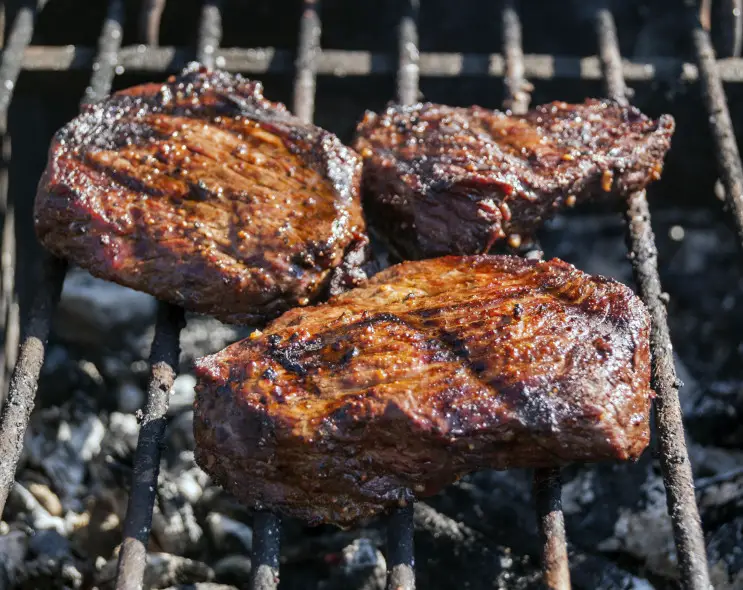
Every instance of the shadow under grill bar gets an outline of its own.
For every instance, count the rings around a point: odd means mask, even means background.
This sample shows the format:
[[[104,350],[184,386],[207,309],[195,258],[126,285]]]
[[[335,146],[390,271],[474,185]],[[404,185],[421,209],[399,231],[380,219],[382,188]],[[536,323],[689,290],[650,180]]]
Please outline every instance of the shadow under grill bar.
[[[677,551],[682,587],[689,590],[707,590],[711,588],[703,533],[695,497],[693,476],[686,446],[678,393],[679,381],[676,376],[666,310],[657,265],[657,253],[645,191],[641,191],[628,196],[627,208],[628,242],[635,279],[640,295],[651,315],[652,384],[657,395],[654,406],[659,443],[660,461]],[[621,58],[614,20],[610,10],[600,9],[596,16],[596,27],[608,94],[617,101],[627,104],[627,92],[621,69]]]

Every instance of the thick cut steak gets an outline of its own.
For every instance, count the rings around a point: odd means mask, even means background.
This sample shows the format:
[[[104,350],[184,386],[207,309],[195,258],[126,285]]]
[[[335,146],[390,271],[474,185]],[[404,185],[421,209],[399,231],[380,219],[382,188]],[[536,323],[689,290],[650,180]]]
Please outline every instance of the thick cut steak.
[[[467,472],[486,468],[534,467],[607,459],[636,459],[648,445],[650,400],[649,317],[641,301],[626,287],[612,280],[589,276],[563,261],[535,262],[507,256],[450,257],[398,264],[378,274],[365,286],[332,298],[326,305],[293,309],[269,325],[266,330],[197,362],[198,382],[195,420],[197,462],[223,486],[250,506],[270,508],[311,521],[348,525],[418,496],[432,495]]]
[[[477,107],[459,108],[434,104],[391,106],[381,114],[367,112],[358,127],[354,146],[364,159],[362,196],[369,221],[400,258],[424,258],[450,254],[475,254],[487,252],[495,242],[505,238],[516,247],[559,209],[597,197],[609,197],[644,188],[650,181],[659,178],[674,128],[674,120],[666,115],[653,122],[635,108],[591,99],[581,105],[556,102],[538,107],[522,117]]]
[[[163,84],[147,84],[119,92],[100,103],[89,107],[56,134],[35,203],[36,231],[45,248],[101,277],[146,292],[191,310],[239,323],[262,322],[290,308],[320,299],[333,283],[339,290],[364,277],[359,269],[367,244],[359,197],[361,160],[332,134],[292,116],[283,105],[265,100],[260,83],[193,65]]]

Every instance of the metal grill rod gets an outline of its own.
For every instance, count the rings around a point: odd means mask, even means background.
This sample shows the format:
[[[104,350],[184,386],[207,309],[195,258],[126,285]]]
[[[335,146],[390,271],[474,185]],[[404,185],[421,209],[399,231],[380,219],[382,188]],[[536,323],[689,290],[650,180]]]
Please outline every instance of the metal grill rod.
[[[160,301],[150,358],[151,372],[144,413],[135,454],[133,478],[124,528],[124,537],[119,556],[116,590],[141,590],[146,564],[147,546],[151,529],[154,502],[157,491],[162,442],[165,431],[170,392],[176,376],[180,351],[180,333],[185,324],[185,314],[182,308]],[[214,62],[214,53],[221,40],[221,18],[218,1],[205,0],[197,43],[199,50],[198,60],[208,66]]]
[[[418,52],[418,75],[428,77],[504,77],[506,66],[502,54],[442,53]],[[316,75],[338,77],[382,75],[395,74],[399,66],[393,53],[326,49],[318,52],[316,59]],[[278,73],[291,73],[296,69],[294,51],[270,47],[258,48],[223,48],[215,52],[218,66],[226,71],[247,74]],[[579,79],[603,81],[600,59],[596,56],[583,57],[540,54],[523,55],[524,75],[531,80]],[[118,64],[128,72],[143,73],[168,73],[179,70],[195,58],[194,48],[184,47],[135,45],[123,47],[119,53]],[[72,71],[89,70],[95,61],[96,49],[83,46],[41,46],[31,45],[23,53],[22,69],[32,71]],[[661,77],[691,84],[699,80],[697,65],[669,57],[651,57],[641,63],[623,59],[622,68],[625,80],[636,82],[652,81]],[[743,59],[726,59],[717,61],[717,68],[722,82],[743,83]]]
[[[550,590],[569,590],[571,586],[564,518],[561,499],[562,489],[559,468],[547,468],[535,470],[533,490],[535,502],[537,510],[540,535],[542,546],[542,564],[545,586]]]
[[[219,47],[222,34],[221,9],[221,0],[206,0],[202,8],[201,17],[199,28],[197,51],[197,59],[205,66],[209,68],[214,68],[216,64],[216,52]]]
[[[419,93],[419,79],[420,75],[418,41],[418,26],[419,0],[408,0],[405,5],[403,14],[400,21],[398,31],[399,39],[398,56],[397,87],[398,101],[403,104],[412,104],[418,101]]]
[[[412,502],[397,509],[390,515],[387,526],[387,590],[414,590],[416,586],[414,551],[414,505]],[[402,104],[413,104],[418,101],[419,94],[418,41],[419,0],[411,0],[404,5],[398,29],[398,49],[399,53],[397,77],[397,99]]]
[[[0,325],[4,335],[2,358],[0,365],[0,406],[2,406],[5,395],[6,380],[16,359],[20,327],[20,322],[15,280],[16,254],[15,209],[7,191],[7,171],[4,171],[3,203],[2,252],[0,266],[1,287],[0,300]],[[7,128],[7,112],[15,85],[22,66],[23,55],[32,38],[36,15],[46,1],[27,0],[23,2],[15,16],[2,56],[0,67],[0,134],[5,135]],[[9,148],[7,137],[3,137],[2,148],[4,152]],[[5,6],[5,18],[7,18],[7,6]]]
[[[60,295],[66,268],[66,263],[50,257],[46,260],[43,278],[37,290],[15,367],[11,377],[8,397],[0,417],[0,516],[2,515],[9,492],[14,482],[15,472],[23,445],[24,436],[34,404],[40,374],[44,359],[52,316]]]
[[[159,306],[155,332],[150,355],[151,371],[144,414],[140,429],[134,461],[132,484],[124,527],[124,537],[119,555],[116,590],[141,590],[146,562],[146,553],[151,527],[154,502],[157,491],[162,440],[164,435],[170,394],[177,371],[180,350],[179,341],[180,331],[185,323],[183,308],[160,302]]]
[[[535,470],[533,488],[540,535],[542,543],[542,564],[544,583],[549,590],[569,590],[571,586],[566,536],[561,501],[562,490],[559,469],[548,468]],[[504,6],[502,16],[504,51],[506,58],[506,75],[504,82],[506,93],[503,106],[517,115],[524,114],[529,107],[531,86],[524,76],[523,56],[520,19],[515,2],[508,0]]]
[[[504,107],[516,114],[524,114],[529,107],[531,86],[525,78],[521,28],[520,19],[513,0],[506,0],[502,14],[502,22],[505,62],[505,75],[504,82],[506,89],[506,97],[504,101]]]
[[[139,20],[139,36],[142,41],[148,45],[153,47],[158,45],[159,37],[160,23],[165,6],[167,0],[146,0],[142,5]]]
[[[52,317],[62,289],[66,267],[64,262],[48,257],[43,268],[44,273],[32,305],[17,359],[10,380],[8,395],[0,416],[0,517],[15,477],[15,473],[22,449],[24,436],[34,404],[41,368],[43,364]],[[36,14],[43,6],[46,0],[36,2],[29,0],[23,4],[16,16],[0,64],[0,121],[4,129],[7,118],[7,112],[21,67],[24,51],[32,38]],[[15,232],[3,233],[3,266],[14,263],[6,255],[15,251]],[[5,323],[5,341],[14,340],[9,332],[16,328],[10,323]],[[12,295],[4,290],[12,286],[4,280],[3,301],[9,301]],[[12,222],[12,203],[5,212]],[[3,277],[11,274],[4,268]]]
[[[297,58],[295,63],[296,69],[294,83],[294,102],[293,109],[296,116],[305,122],[311,122],[314,112],[315,90],[315,56],[319,50],[321,33],[321,23],[319,15],[319,0],[305,0],[300,20]],[[253,555],[253,569],[250,586],[252,590],[276,590],[279,582],[279,562],[281,529],[279,516],[267,511],[258,511],[254,516],[254,529],[255,543]]]
[[[279,516],[266,511],[255,512],[253,526],[254,538],[251,586],[251,590],[277,590],[279,583],[280,524]]]
[[[696,55],[705,105],[708,111],[711,131],[716,145],[716,152],[727,204],[732,212],[740,242],[743,244],[743,168],[726,98],[709,35],[697,21],[692,28],[692,39]]]
[[[93,71],[89,85],[86,89],[83,103],[93,103],[103,99],[110,93],[117,63],[118,55],[122,40],[123,32],[124,9],[123,0],[110,0],[99,41],[97,57],[92,67]]]
[[[410,503],[404,507],[397,509],[390,516],[387,528],[387,567],[388,575],[386,590],[414,590],[416,586],[415,576],[414,539],[414,504]]]
[[[294,102],[293,109],[295,115],[305,122],[309,122],[313,119],[316,88],[316,78],[317,56],[320,50],[321,30],[321,20],[319,15],[320,7],[320,0],[304,0],[303,10],[300,22],[300,30],[298,44],[298,53],[295,65],[296,71],[294,87]]]
[[[628,241],[635,278],[641,297],[651,313],[651,339],[653,387],[658,395],[655,401],[656,427],[659,435],[660,461],[665,485],[669,512],[671,516],[683,588],[691,590],[707,590],[711,588],[707,564],[704,538],[695,497],[693,478],[685,441],[678,393],[679,381],[676,376],[666,312],[657,265],[657,253],[645,190],[629,195],[626,215],[628,226]],[[627,104],[626,88],[621,69],[621,58],[614,20],[610,10],[602,9],[597,12],[596,26],[609,96],[622,103]]]

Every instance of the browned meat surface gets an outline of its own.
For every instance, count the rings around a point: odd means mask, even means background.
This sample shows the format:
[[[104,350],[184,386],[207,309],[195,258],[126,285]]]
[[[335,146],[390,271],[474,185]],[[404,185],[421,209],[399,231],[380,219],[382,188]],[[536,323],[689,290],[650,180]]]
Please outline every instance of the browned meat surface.
[[[359,126],[355,147],[364,159],[363,197],[368,219],[401,258],[424,258],[449,254],[474,254],[487,252],[496,241],[506,238],[516,247],[560,208],[571,207],[594,196],[611,196],[645,187],[650,181],[659,178],[674,128],[673,118],[664,114],[657,122],[649,119],[636,109],[604,101],[590,100],[578,105],[557,102],[538,107],[521,118],[478,107],[460,108],[431,104],[392,106],[380,114],[367,112]]]
[[[637,458],[648,445],[650,396],[649,317],[641,301],[627,287],[606,278],[589,276],[563,261],[535,262],[508,256],[451,257],[399,264],[376,275],[367,285],[333,298],[325,305],[290,310],[263,331],[197,362],[198,385],[195,418],[198,463],[223,486],[250,506],[270,508],[311,521],[347,525],[413,498],[433,494],[466,473],[483,468],[538,467],[581,461]]]
[[[48,164],[36,198],[36,230],[44,247],[102,277],[227,321],[247,323],[272,318],[292,307],[322,298],[332,282],[340,289],[363,277],[358,265],[363,261],[367,241],[358,192],[361,172],[360,158],[329,132],[294,118],[283,105],[264,99],[261,84],[236,76],[192,66],[163,84],[147,84],[119,92],[97,105],[89,107],[57,133],[51,146]]]

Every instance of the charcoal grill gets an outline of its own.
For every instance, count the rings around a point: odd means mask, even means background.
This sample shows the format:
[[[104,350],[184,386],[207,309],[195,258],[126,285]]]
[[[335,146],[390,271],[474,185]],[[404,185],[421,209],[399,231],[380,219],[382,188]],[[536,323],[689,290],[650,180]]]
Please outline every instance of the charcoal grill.
[[[267,73],[294,74],[294,113],[307,122],[313,118],[317,76],[369,76],[373,74],[396,74],[398,101],[411,104],[419,98],[419,77],[502,79],[506,90],[505,108],[521,114],[529,105],[531,82],[565,77],[604,81],[607,96],[627,104],[629,94],[625,82],[652,80],[658,70],[678,69],[683,80],[698,82],[703,94],[716,147],[721,182],[739,237],[743,244],[743,172],[722,81],[743,82],[743,62],[738,59],[716,60],[709,33],[688,3],[678,3],[686,16],[697,64],[685,64],[675,58],[654,58],[646,63],[623,62],[612,12],[603,5],[595,7],[594,20],[598,56],[586,58],[523,54],[518,6],[506,0],[502,9],[502,54],[425,53],[418,50],[419,0],[401,1],[397,48],[385,53],[321,49],[320,0],[303,1],[297,50],[237,48],[220,49],[222,26],[219,0],[204,0],[195,49],[157,46],[157,33],[166,0],[144,1],[139,25],[146,45],[122,46],[125,0],[109,0],[97,48],[74,46],[30,46],[36,17],[46,0],[22,2],[9,26],[0,63],[0,124],[4,129],[15,84],[22,70],[42,72],[93,71],[82,102],[98,101],[109,93],[115,76],[123,70],[145,72],[157,80],[195,58],[206,65],[255,76]],[[647,199],[644,191],[626,196],[627,242],[638,290],[652,317],[653,386],[656,391],[655,414],[661,464],[678,555],[679,576],[683,589],[707,590],[711,587],[689,459],[685,444],[671,344]],[[14,364],[0,423],[0,512],[4,506],[11,488],[33,404],[54,309],[59,297],[66,270],[65,262],[47,256],[41,283],[37,287],[20,340],[12,271],[15,248],[13,225],[14,203],[5,201],[5,225],[2,244],[2,318],[5,332],[6,364]],[[179,307],[160,303],[150,358],[151,372],[135,460],[133,479],[119,560],[117,589],[141,588],[158,475],[169,392],[175,379],[184,314]],[[534,494],[541,531],[544,580],[549,589],[570,589],[564,521],[561,510],[559,470],[545,469],[534,474]],[[413,506],[408,504],[390,516],[388,526],[388,588],[398,590],[414,589]],[[266,590],[278,587],[279,573],[280,517],[260,511],[254,516],[253,589]],[[740,21],[732,23],[733,47],[740,47]],[[0,186],[5,187],[5,170],[0,169]]]

